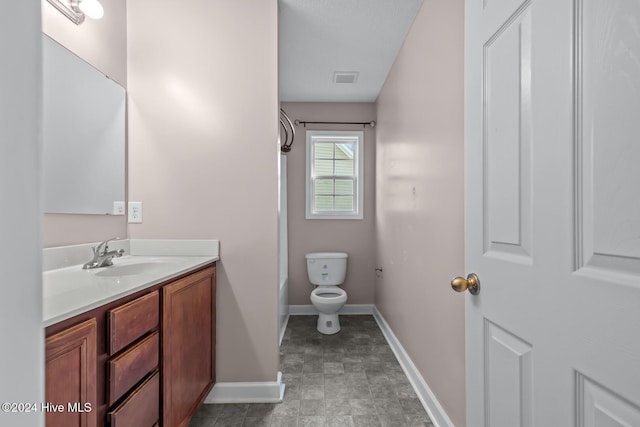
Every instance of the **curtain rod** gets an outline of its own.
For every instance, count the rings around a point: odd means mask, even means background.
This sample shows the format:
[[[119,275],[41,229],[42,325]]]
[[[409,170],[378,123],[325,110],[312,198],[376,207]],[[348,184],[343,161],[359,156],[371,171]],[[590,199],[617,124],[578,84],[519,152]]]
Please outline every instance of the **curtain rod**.
[[[329,122],[317,121],[307,121],[295,120],[294,123],[297,127],[298,126],[302,124],[305,128],[307,124],[343,124],[362,125],[364,128],[367,125],[371,126],[372,128],[375,127],[376,123],[375,121],[365,122],[337,122],[333,121]]]

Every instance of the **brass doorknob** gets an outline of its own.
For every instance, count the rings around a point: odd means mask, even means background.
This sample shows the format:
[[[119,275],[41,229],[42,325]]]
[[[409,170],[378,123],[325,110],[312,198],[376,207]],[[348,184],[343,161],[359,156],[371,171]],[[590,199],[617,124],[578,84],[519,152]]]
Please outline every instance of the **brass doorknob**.
[[[462,277],[458,277],[454,278],[451,282],[451,287],[457,292],[463,292],[467,289],[473,295],[477,295],[480,290],[480,282],[478,276],[474,273],[470,273],[466,279]]]

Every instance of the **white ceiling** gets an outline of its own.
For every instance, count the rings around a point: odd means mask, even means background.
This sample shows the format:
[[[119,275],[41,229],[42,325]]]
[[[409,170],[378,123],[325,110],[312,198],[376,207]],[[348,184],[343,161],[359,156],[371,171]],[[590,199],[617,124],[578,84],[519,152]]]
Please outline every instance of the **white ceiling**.
[[[374,102],[378,95],[407,33],[421,5],[423,0],[279,0],[280,15],[279,22],[279,88],[281,101],[294,102]],[[340,72],[359,72],[356,84],[333,83],[335,71]]]

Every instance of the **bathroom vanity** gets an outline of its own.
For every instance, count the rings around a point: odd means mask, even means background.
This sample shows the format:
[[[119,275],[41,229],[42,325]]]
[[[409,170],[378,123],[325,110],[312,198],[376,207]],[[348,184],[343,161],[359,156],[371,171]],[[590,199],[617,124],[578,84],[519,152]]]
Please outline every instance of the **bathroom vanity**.
[[[114,266],[88,271],[75,266],[45,272],[44,286],[58,287],[84,277],[90,290],[72,291],[49,289],[44,295],[46,334],[46,427],[158,426],[171,427],[186,426],[215,383],[215,322],[216,304],[215,279],[217,255],[201,256],[148,256],[126,256],[114,262]],[[66,305],[65,314],[60,313],[61,302],[80,292],[84,305],[71,310]]]

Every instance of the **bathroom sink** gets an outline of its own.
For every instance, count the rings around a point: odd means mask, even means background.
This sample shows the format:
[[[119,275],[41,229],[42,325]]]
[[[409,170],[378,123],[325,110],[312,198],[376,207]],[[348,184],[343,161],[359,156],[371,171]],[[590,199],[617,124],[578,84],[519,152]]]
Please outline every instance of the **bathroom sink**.
[[[115,264],[112,266],[103,268],[99,271],[95,272],[95,276],[106,277],[117,277],[138,275],[145,274],[154,273],[163,269],[166,267],[166,263],[158,262],[139,262],[141,263]]]

